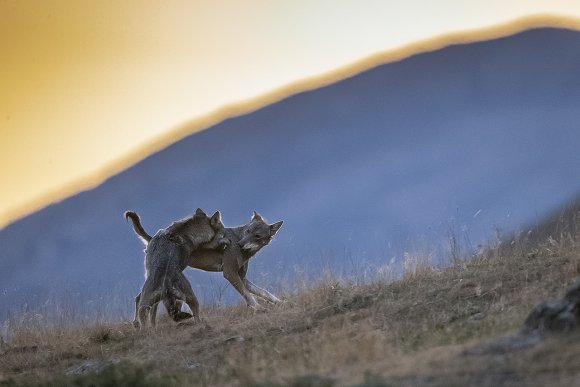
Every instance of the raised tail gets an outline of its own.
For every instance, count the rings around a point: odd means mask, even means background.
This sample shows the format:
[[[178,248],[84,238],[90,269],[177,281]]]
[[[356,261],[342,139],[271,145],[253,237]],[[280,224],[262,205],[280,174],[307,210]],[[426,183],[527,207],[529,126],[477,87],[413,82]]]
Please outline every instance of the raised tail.
[[[131,211],[126,211],[124,214],[125,219],[127,220],[131,219],[134,231],[139,237],[146,246],[152,238],[144,229],[141,224],[139,215],[135,212]]]

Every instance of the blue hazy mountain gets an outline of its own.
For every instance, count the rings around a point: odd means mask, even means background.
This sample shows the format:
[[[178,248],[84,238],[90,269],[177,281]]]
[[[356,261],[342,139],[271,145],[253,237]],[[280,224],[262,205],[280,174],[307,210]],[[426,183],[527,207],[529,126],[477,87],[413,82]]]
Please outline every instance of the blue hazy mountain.
[[[137,210],[150,234],[200,207],[209,213],[221,209],[226,226],[245,223],[255,209],[270,221],[285,220],[275,241],[258,254],[250,268],[250,278],[275,290],[282,282],[331,265],[340,274],[361,276],[370,261],[370,271],[393,260],[396,267],[405,251],[431,252],[439,259],[449,231],[462,240],[467,249],[489,242],[497,226],[506,232],[526,228],[580,192],[580,32],[548,28],[537,29],[490,41],[453,46],[385,64],[329,86],[300,93],[246,115],[231,118],[173,144],[91,190],[76,195],[11,224],[0,232],[0,317],[24,302],[33,310],[52,296],[63,308],[81,311],[95,307],[104,316],[126,315],[143,278],[142,245],[121,215],[127,209]],[[237,300],[237,296],[219,275],[187,269],[187,274],[203,302],[216,301],[225,290],[225,300]]]

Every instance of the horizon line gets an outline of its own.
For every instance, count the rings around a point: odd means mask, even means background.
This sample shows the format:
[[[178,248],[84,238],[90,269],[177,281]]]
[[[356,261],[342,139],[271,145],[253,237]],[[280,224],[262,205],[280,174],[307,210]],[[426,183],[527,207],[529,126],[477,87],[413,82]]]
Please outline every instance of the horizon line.
[[[446,33],[429,38],[423,39],[372,54],[350,63],[313,76],[306,77],[281,86],[265,93],[225,105],[206,114],[189,120],[168,130],[167,132],[137,146],[133,150],[111,162],[84,176],[73,180],[59,189],[51,190],[28,202],[0,214],[0,231],[19,220],[81,192],[95,188],[110,178],[130,168],[146,158],[195,133],[212,127],[227,119],[246,115],[300,93],[318,89],[344,80],[385,64],[396,62],[423,53],[436,51],[453,45],[473,43],[492,40],[513,35],[529,30],[541,28],[559,28],[580,31],[580,18],[548,13],[523,16],[507,22],[500,23],[490,26]]]

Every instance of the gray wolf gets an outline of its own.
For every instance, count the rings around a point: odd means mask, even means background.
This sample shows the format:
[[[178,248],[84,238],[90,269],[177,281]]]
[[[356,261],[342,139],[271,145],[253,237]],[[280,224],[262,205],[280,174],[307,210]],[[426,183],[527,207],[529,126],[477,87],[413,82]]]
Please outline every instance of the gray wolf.
[[[150,325],[155,327],[156,306],[162,300],[175,321],[191,316],[176,309],[181,306],[176,300],[186,301],[195,319],[199,319],[199,304],[189,282],[182,272],[186,265],[187,259],[192,252],[201,247],[208,250],[215,249],[223,250],[230,243],[224,237],[224,226],[221,220],[221,214],[217,211],[210,219],[201,209],[197,209],[194,215],[173,223],[165,229],[158,231],[154,236],[147,239],[147,246],[145,252],[145,266],[146,272],[144,285],[136,299],[136,322],[141,328],[145,327],[148,316]],[[125,212],[125,218],[134,220],[138,215],[133,212]]]
[[[246,278],[248,269],[249,259],[264,247],[268,245],[282,225],[283,221],[268,224],[255,210],[252,217],[247,224],[231,228],[225,227],[224,232],[224,238],[228,240],[230,244],[227,250],[201,248],[192,252],[186,260],[188,266],[205,271],[218,272],[223,272],[223,276],[229,281],[245,300],[248,306],[256,310],[263,310],[262,306],[257,302],[254,295],[273,303],[278,303],[282,301],[266,290],[259,287]],[[142,227],[139,216],[131,217],[135,233],[145,242],[150,241],[151,237]],[[169,312],[176,313],[174,307],[166,305]]]

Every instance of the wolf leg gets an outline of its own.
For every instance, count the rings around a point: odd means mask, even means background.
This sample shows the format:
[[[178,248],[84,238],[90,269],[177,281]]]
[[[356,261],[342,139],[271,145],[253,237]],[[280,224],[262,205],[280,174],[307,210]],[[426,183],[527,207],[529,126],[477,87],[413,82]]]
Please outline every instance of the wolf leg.
[[[266,300],[276,304],[282,302],[279,298],[274,295],[266,290],[257,286],[250,281],[246,278],[243,281],[248,291]]]
[[[138,307],[138,317],[141,330],[147,326],[147,317],[149,317],[149,321],[152,327],[155,327],[155,315],[151,311],[161,299],[161,292],[157,290],[150,291],[151,285],[147,283],[147,279],[146,283],[142,289]]]
[[[224,279],[225,277],[245,300],[248,306],[258,311],[265,310],[256,300],[252,293],[251,294],[245,286],[244,282],[241,278],[237,270],[231,270],[230,268],[224,267],[223,271]]]
[[[180,272],[176,279],[175,285],[177,292],[173,294],[176,305],[180,305],[180,300],[184,300],[190,309],[192,313],[192,315],[179,311],[176,315],[178,319],[177,320],[174,318],[175,321],[183,320],[185,318],[189,318],[193,317],[196,321],[200,321],[199,310],[199,303],[192,288],[190,283],[182,272]]]
[[[182,302],[174,297],[170,297],[163,300],[165,306],[169,315],[175,322],[179,322],[186,319],[193,318],[192,314],[181,311]]]
[[[139,293],[135,298],[135,312],[134,316],[133,325],[136,329],[137,328],[139,327],[139,316],[138,318],[139,305],[141,297],[141,293]]]
[[[149,311],[149,320],[150,326],[155,327],[156,323],[156,317],[158,302],[160,301],[158,301],[152,305]]]
[[[145,328],[147,323],[147,318],[149,314],[151,307],[149,306],[140,306],[138,311],[139,325],[141,330]]]

